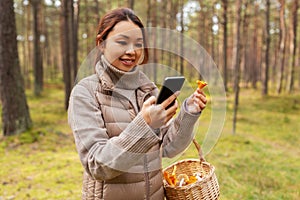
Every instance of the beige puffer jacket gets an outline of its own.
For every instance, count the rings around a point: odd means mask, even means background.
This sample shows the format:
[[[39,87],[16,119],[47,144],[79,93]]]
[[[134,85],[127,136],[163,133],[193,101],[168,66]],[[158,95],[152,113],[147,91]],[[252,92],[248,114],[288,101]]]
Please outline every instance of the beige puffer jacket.
[[[84,174],[82,199],[87,200],[140,200],[145,199],[150,200],[159,200],[164,199],[164,194],[161,167],[161,160],[162,156],[172,157],[183,151],[190,143],[193,137],[193,127],[199,116],[190,114],[183,109],[179,113],[170,123],[159,130],[154,130],[148,126],[139,112],[144,101],[152,95],[157,95],[158,91],[155,85],[139,70],[123,73],[107,63],[105,59],[96,66],[96,74],[88,77],[82,80],[73,88],[70,99],[68,114],[69,123],[73,132],[77,149],[83,166],[85,170]]]

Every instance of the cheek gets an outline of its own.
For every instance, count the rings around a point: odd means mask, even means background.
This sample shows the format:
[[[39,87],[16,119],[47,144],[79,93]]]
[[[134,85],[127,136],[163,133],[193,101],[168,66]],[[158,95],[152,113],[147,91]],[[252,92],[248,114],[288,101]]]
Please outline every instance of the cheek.
[[[123,55],[124,52],[122,48],[121,48],[116,45],[111,44],[107,44],[104,49],[104,54],[108,61],[111,63]]]
[[[143,49],[137,49],[136,52],[137,55],[140,56],[141,56],[142,52],[143,54]]]
[[[143,52],[143,50],[142,49],[138,49],[137,51],[136,49],[136,57],[139,58],[142,56]]]

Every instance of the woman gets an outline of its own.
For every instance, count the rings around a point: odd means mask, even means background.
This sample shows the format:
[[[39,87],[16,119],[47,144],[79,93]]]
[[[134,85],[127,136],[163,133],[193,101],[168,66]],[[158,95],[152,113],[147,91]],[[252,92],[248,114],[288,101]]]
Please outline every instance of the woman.
[[[81,199],[130,200],[152,199],[157,200],[164,199],[163,180],[161,166],[161,160],[162,156],[172,157],[183,151],[190,143],[193,137],[193,127],[205,106],[207,101],[203,92],[199,88],[186,100],[176,118],[173,118],[178,107],[177,101],[171,108],[165,109],[179,94],[175,93],[161,104],[155,104],[158,91],[157,87],[142,72],[137,69],[137,65],[147,63],[148,55],[143,24],[131,9],[121,8],[107,13],[100,22],[96,39],[96,43],[101,53],[95,68],[95,74],[83,79],[74,87],[70,98],[68,118],[73,132],[77,149],[84,169],[83,194]]]

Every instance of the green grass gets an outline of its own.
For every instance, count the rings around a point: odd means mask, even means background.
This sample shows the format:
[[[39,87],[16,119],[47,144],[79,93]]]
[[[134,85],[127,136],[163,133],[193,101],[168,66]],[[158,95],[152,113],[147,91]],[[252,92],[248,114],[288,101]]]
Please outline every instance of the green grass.
[[[233,94],[228,94],[226,122],[221,135],[217,143],[210,153],[206,156],[206,160],[215,166],[221,193],[220,200],[246,199],[253,200],[295,200],[300,199],[300,160],[299,136],[300,124],[300,94],[260,97],[260,91],[242,89],[238,117],[237,132],[232,136],[232,122]],[[76,152],[72,134],[67,124],[67,114],[64,110],[63,89],[56,84],[48,84],[41,97],[36,98],[29,92],[27,93],[30,110],[34,126],[31,130],[16,136],[6,137],[0,136],[0,200],[12,199],[16,200],[37,199],[68,199],[73,200],[81,198],[82,174],[83,170]],[[197,132],[197,140],[201,143],[210,119],[209,115],[210,111],[209,105],[207,109],[200,118],[199,128]],[[171,162],[187,158],[197,158],[197,153],[194,147],[190,146],[182,155]],[[164,166],[169,165],[168,161],[164,161]]]
[[[33,128],[25,133],[16,136],[4,137],[0,138],[0,161],[1,165],[0,176],[0,200],[15,199],[21,200],[30,199],[80,199],[81,195],[81,177],[83,171],[80,164],[78,156],[76,152],[71,131],[67,124],[67,114],[64,108],[64,92],[62,87],[50,84],[45,89],[41,97],[34,97],[32,93],[28,92],[27,94],[31,117],[34,123]]]
[[[206,156],[206,160],[211,163],[216,167],[216,172],[221,191],[221,200],[243,199],[256,200],[295,200],[300,199],[300,160],[299,162],[300,152],[299,146],[300,140],[299,134],[300,126],[300,93],[288,96],[286,95],[278,96],[272,95],[264,98],[259,95],[259,91],[248,90],[241,90],[240,102],[238,116],[237,132],[234,136],[232,133],[232,121],[233,95],[228,95],[227,108],[227,115],[225,125],[222,134],[213,150]],[[195,157],[195,147],[192,146],[178,159]],[[201,116],[201,124],[207,124],[209,119],[208,117]],[[199,129],[197,136],[199,142],[205,133]]]

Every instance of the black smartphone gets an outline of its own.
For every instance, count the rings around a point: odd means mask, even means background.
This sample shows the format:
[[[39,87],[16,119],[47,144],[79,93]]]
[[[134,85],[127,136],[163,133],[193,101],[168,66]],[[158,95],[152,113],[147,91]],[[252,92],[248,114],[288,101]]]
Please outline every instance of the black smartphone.
[[[160,104],[165,100],[176,92],[176,91],[180,91],[182,87],[185,80],[186,79],[182,76],[175,76],[171,77],[165,77],[164,81],[159,93],[156,104]],[[170,104],[168,105],[166,109],[167,109],[173,105],[174,105],[175,101],[175,100]]]

